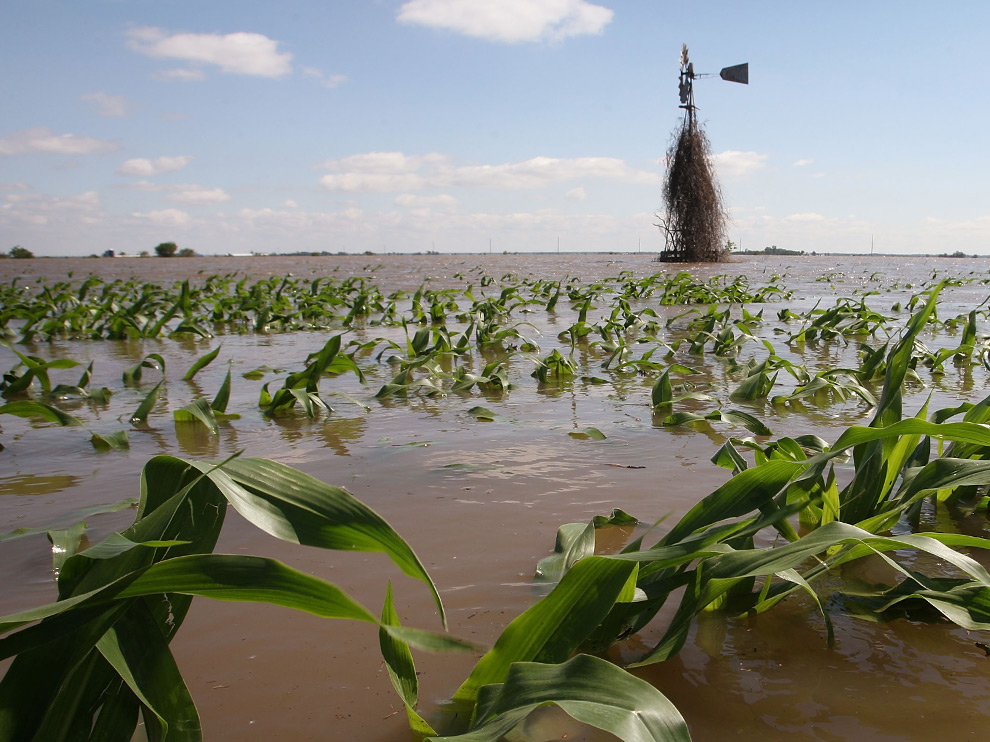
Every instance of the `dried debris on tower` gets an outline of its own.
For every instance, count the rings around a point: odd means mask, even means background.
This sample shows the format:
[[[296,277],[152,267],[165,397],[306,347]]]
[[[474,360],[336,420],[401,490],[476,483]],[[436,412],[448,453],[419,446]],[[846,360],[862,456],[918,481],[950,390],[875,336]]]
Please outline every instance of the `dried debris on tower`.
[[[688,57],[688,50],[685,44],[681,51],[680,93],[681,107],[685,112],[679,129],[675,131],[666,157],[667,169],[662,191],[666,212],[658,215],[666,245],[658,260],[674,262],[717,262],[723,256],[725,240],[725,227],[727,218],[712,161],[709,143],[696,117],[693,94],[694,69]]]

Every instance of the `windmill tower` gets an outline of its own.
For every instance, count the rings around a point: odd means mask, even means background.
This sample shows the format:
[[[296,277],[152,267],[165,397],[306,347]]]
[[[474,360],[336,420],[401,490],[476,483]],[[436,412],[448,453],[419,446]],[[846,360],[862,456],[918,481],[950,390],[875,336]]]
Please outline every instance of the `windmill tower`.
[[[686,45],[682,45],[679,84],[679,106],[685,113],[679,129],[675,131],[666,158],[667,170],[663,185],[663,196],[666,212],[657,216],[666,245],[657,260],[668,262],[716,262],[723,256],[726,216],[711,156],[710,145],[697,119],[693,87],[695,79],[708,78],[716,75],[695,73]],[[748,85],[748,63],[724,68],[718,75],[724,80]]]

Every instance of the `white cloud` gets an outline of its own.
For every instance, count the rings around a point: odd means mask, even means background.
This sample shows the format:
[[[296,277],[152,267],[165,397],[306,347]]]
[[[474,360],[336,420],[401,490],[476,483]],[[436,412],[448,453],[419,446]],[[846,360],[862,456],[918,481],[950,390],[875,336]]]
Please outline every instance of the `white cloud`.
[[[569,200],[578,202],[586,200],[588,196],[583,187],[578,187],[573,189],[572,189],[565,194],[565,198]]]
[[[179,226],[187,224],[190,220],[189,213],[173,208],[168,209],[148,211],[149,212],[134,212],[130,215],[141,220],[145,220],[160,225],[172,225]]]
[[[417,190],[426,186],[426,182],[419,176],[412,173],[398,173],[394,174],[353,172],[326,175],[320,178],[320,185],[324,188],[331,191],[352,193],[363,192],[393,192],[407,190]]]
[[[149,193],[162,193],[167,200],[190,205],[205,205],[222,203],[231,200],[231,196],[220,187],[212,187],[195,184],[171,184],[165,185],[146,180],[141,180],[130,184],[127,188]]]
[[[804,167],[814,163],[814,159],[800,159],[796,161],[791,165],[794,167]]]
[[[930,216],[922,220],[923,228],[930,228],[932,233],[936,235],[951,235],[954,239],[969,236],[977,236],[983,239],[985,244],[986,239],[990,236],[990,216],[981,216],[969,219],[950,221]]]
[[[267,208],[255,209],[243,208],[226,224],[230,230],[236,232],[245,231],[253,233],[264,232],[281,234],[284,238],[298,240],[301,235],[316,236],[319,241],[323,241],[330,237],[351,236],[356,230],[368,235],[373,234],[378,227],[364,219],[365,214],[360,208],[348,207],[339,212],[309,212],[297,210],[282,210]]]
[[[443,29],[486,40],[511,43],[549,39],[556,40],[579,35],[600,34],[613,17],[613,11],[603,6],[580,0],[409,0],[400,7],[397,16],[398,22]]]
[[[146,192],[159,192],[161,191],[166,187],[152,181],[145,180],[141,180],[128,184],[126,187],[134,190]]]
[[[396,205],[406,208],[413,209],[430,209],[434,208],[447,209],[456,207],[459,203],[458,199],[448,194],[443,194],[435,196],[422,196],[410,194],[403,194],[395,198]]]
[[[118,144],[87,136],[74,134],[54,134],[49,127],[39,127],[21,131],[0,139],[0,155],[11,155],[33,153],[44,153],[64,155],[79,155],[103,153],[118,150]]]
[[[612,239],[617,232],[624,231],[628,226],[624,219],[602,214],[587,214],[575,215],[552,209],[541,209],[532,211],[512,211],[504,213],[480,212],[442,214],[420,211],[388,213],[377,215],[376,220],[385,229],[400,233],[434,234],[438,232],[454,235],[469,235],[480,244],[481,238],[500,233],[512,234],[513,244],[525,242],[538,244],[545,250],[554,246],[558,235],[580,234],[582,238],[590,236],[606,236]],[[650,223],[645,215],[641,222]]]
[[[840,217],[814,212],[804,212],[778,215],[763,207],[734,211],[731,231],[733,239],[740,238],[745,249],[761,249],[765,246],[774,245],[789,249],[824,252],[856,250],[861,252],[869,249],[870,235],[878,230],[878,226],[852,215]],[[919,249],[922,243],[916,238],[920,230],[913,224],[909,227],[915,234],[902,244],[911,244],[911,249]]]
[[[725,177],[743,177],[761,169],[765,166],[768,155],[749,151],[739,151],[729,150],[713,156],[719,174]]]
[[[47,196],[42,194],[17,192],[8,194],[0,207],[0,225],[11,226],[18,224],[25,224],[35,226],[45,226],[54,224],[89,225],[99,222],[104,216],[101,210],[99,195],[94,191],[88,191],[78,195],[64,198]]]
[[[555,182],[561,182],[579,178],[598,177],[629,182],[653,182],[657,176],[633,170],[623,161],[616,158],[595,157],[573,158],[553,158],[540,156],[516,163],[461,167],[454,170],[450,175],[450,182],[456,185],[508,189],[525,189],[542,187]]]
[[[127,99],[122,95],[112,96],[102,91],[94,93],[81,95],[81,99],[85,101],[93,101],[97,105],[100,116],[115,117],[126,115],[128,108]]]
[[[322,177],[319,182],[325,189],[343,192],[391,192],[453,187],[488,188],[507,190],[536,189],[555,183],[588,178],[603,178],[622,182],[659,185],[659,175],[634,169],[620,159],[603,157],[566,158],[536,157],[525,161],[495,165],[454,166],[448,156],[437,153],[413,157],[399,152],[372,152],[324,162],[321,167],[338,171]]]
[[[116,170],[117,174],[132,176],[149,177],[169,172],[175,172],[183,170],[193,158],[187,155],[173,157],[163,156],[152,160],[145,158],[138,158],[127,160]]]
[[[169,200],[181,203],[193,205],[214,204],[229,201],[232,197],[219,187],[213,188],[196,185],[180,185],[172,188],[167,196]]]
[[[341,74],[326,74],[323,70],[312,67],[306,67],[302,69],[304,75],[318,80],[325,87],[332,89],[339,87],[343,83],[348,81],[348,76]]]
[[[323,169],[347,172],[353,172],[377,174],[389,174],[412,173],[423,168],[437,169],[449,166],[450,158],[439,153],[432,153],[421,156],[414,156],[406,155],[400,152],[370,152],[322,162],[317,166]]]
[[[187,82],[196,82],[205,80],[206,76],[204,72],[200,69],[190,68],[175,68],[156,73],[154,77],[161,80],[177,80]]]
[[[292,71],[292,53],[278,51],[278,42],[261,34],[245,32],[225,34],[169,33],[162,29],[153,27],[139,27],[127,31],[127,46],[134,51],[155,58],[184,60],[195,65],[215,65],[225,73],[276,78],[285,76]]]

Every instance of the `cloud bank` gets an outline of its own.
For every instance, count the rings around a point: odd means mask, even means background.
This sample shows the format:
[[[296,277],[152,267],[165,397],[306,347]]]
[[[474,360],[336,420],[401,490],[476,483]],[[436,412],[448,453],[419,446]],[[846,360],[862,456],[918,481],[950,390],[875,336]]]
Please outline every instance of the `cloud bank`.
[[[396,19],[401,23],[437,28],[491,41],[506,43],[532,42],[546,40],[561,40],[569,37],[601,33],[613,17],[613,10],[582,0],[411,0],[400,6]]]
[[[122,95],[110,95],[105,92],[102,91],[94,93],[81,95],[81,99],[85,101],[91,101],[95,103],[97,107],[99,115],[109,117],[117,117],[126,115],[128,108],[127,99]]]
[[[504,190],[528,190],[580,179],[599,178],[630,183],[659,185],[658,174],[637,170],[618,158],[600,157],[558,158],[539,156],[524,161],[494,165],[455,165],[449,156],[438,153],[414,156],[398,152],[371,152],[323,162],[322,167],[333,172],[320,178],[320,185],[327,190],[346,193],[415,191],[431,188],[488,188]]]
[[[152,160],[144,158],[135,158],[126,161],[115,171],[119,174],[129,176],[150,177],[164,173],[182,171],[193,158],[187,155],[170,157],[164,156]]]
[[[197,79],[197,65],[215,65],[224,73],[272,78],[280,78],[292,72],[292,53],[278,51],[278,42],[261,34],[245,32],[225,34],[169,33],[163,29],[155,27],[139,27],[127,31],[127,46],[134,51],[153,58],[182,60],[194,65],[191,72],[176,72],[166,73],[180,78],[184,75],[188,78]]]
[[[35,153],[43,153],[65,155],[80,155],[106,153],[118,149],[118,144],[92,137],[68,133],[55,135],[50,127],[39,127],[21,131],[0,139],[0,155],[11,155]]]

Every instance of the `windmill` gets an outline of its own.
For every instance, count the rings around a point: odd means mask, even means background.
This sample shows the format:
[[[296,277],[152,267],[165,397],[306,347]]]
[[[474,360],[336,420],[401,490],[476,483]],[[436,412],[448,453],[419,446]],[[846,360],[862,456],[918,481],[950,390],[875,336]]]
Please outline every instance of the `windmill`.
[[[726,216],[712,163],[709,143],[696,119],[693,86],[696,79],[716,77],[713,73],[695,73],[693,65],[689,59],[687,45],[682,45],[679,87],[680,108],[686,110],[680,129],[676,130],[667,154],[667,172],[663,186],[663,196],[666,209],[666,215],[658,215],[660,227],[664,235],[665,247],[658,260],[669,262],[717,262],[723,255]],[[717,75],[724,80],[748,85],[748,63],[723,68]]]
[[[686,45],[682,45],[681,58],[681,65],[679,85],[680,108],[685,109],[689,117],[693,118],[695,108],[694,104],[693,81],[697,79],[713,78],[717,76],[713,73],[695,73],[691,62],[688,57],[688,49]],[[745,63],[724,68],[717,74],[722,80],[748,85],[749,78],[748,63]]]

